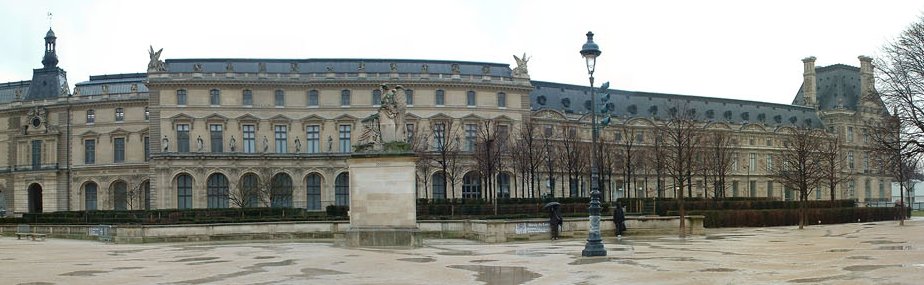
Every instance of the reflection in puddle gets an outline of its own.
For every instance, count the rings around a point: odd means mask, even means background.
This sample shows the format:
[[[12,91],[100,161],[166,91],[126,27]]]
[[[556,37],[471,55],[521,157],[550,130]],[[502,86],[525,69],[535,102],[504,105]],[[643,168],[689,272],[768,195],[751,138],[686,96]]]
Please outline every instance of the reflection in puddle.
[[[301,271],[301,277],[308,278],[312,278],[317,276],[326,275],[331,275],[348,274],[345,272],[325,269],[315,268],[302,268]]]
[[[701,272],[732,272],[737,271],[736,269],[726,268],[709,268],[707,269],[701,270]]]
[[[908,245],[903,245],[901,246],[882,246],[877,248],[877,250],[912,250],[912,246]]]
[[[460,250],[458,251],[448,251],[442,252],[436,253],[440,255],[451,256],[472,256],[476,255],[473,251],[465,250]]]
[[[849,256],[851,257],[847,257],[847,259],[864,260],[873,260],[875,259],[869,256]]]
[[[88,270],[84,271],[76,271],[60,274],[60,276],[93,276],[97,274],[103,273],[107,273],[108,271]]]
[[[436,260],[435,259],[428,257],[424,257],[426,258],[406,258],[396,259],[400,261],[414,262],[421,263],[433,262]]]
[[[857,272],[858,271],[870,271],[884,268],[895,267],[901,267],[898,265],[856,265],[852,266],[848,266],[843,268],[844,270],[849,271]]]
[[[448,268],[467,270],[476,272],[476,281],[484,282],[486,285],[501,284],[522,284],[540,277],[543,275],[527,270],[523,267],[492,266],[478,265],[452,265]]]
[[[258,256],[254,257],[254,259],[270,259],[278,257],[276,256]]]
[[[827,252],[848,252],[853,250],[851,249],[832,249]]]
[[[473,260],[469,262],[474,263],[483,263],[494,262],[498,260],[491,260],[485,259],[487,260]]]
[[[196,257],[194,258],[185,258],[173,261],[174,262],[185,262],[202,261],[206,261],[218,259],[220,257]]]
[[[905,242],[898,242],[886,240],[872,240],[868,241],[864,241],[860,243],[875,244],[900,244]]]
[[[825,282],[828,281],[844,279],[846,277],[843,275],[839,275],[837,276],[818,277],[816,278],[806,278],[789,280],[790,283],[812,283],[812,284]]]

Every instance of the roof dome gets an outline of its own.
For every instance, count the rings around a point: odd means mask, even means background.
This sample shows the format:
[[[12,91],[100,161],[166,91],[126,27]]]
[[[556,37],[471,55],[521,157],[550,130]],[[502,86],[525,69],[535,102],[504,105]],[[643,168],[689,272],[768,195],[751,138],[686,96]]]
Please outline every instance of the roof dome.
[[[56,37],[55,34],[51,28],[49,28],[49,30],[46,34],[46,38],[52,38]]]

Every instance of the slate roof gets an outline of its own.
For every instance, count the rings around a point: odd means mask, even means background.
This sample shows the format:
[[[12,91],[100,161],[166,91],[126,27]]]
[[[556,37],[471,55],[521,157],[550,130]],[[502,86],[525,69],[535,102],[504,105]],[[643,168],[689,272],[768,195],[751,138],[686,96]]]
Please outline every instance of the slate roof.
[[[201,64],[203,73],[226,73],[229,62],[233,67],[234,72],[255,73],[259,72],[259,63],[265,63],[267,73],[292,73],[291,63],[298,63],[298,69],[296,73],[326,73],[329,66],[336,73],[359,73],[360,62],[364,64],[364,73],[391,73],[391,64],[395,63],[398,73],[422,73],[422,69],[425,64],[430,74],[452,74],[452,65],[455,64],[459,66],[460,75],[484,75],[483,68],[488,66],[489,70],[488,75],[498,77],[512,77],[512,71],[508,64],[477,62],[434,60],[383,59],[166,59],[167,72],[193,72],[195,63]]]
[[[772,127],[787,126],[822,128],[822,122],[812,108],[800,106],[730,99],[643,92],[609,89],[611,105],[613,110],[610,114],[619,118],[644,118],[666,120],[669,116],[671,109],[691,108],[695,110],[694,116],[696,120],[706,122],[726,122],[735,124],[754,123]],[[530,94],[531,110],[550,109],[557,110],[567,113],[583,114],[590,112],[590,104],[589,87],[538,81],[532,81],[534,89]]]
[[[21,97],[25,97],[29,93],[29,89],[31,85],[31,81],[17,81],[19,82],[14,82],[0,83],[0,103],[6,103],[11,102],[15,100],[15,94],[17,89],[22,89]]]
[[[860,95],[860,71],[858,67],[851,66],[840,64],[836,64],[828,66],[816,68],[816,101],[819,103],[819,110],[846,109],[856,111]],[[800,86],[792,104],[803,104],[804,100],[803,88],[804,84]]]
[[[91,96],[103,94],[102,90],[104,85],[107,85],[109,94],[131,93],[131,84],[136,84],[139,93],[149,92],[144,83],[147,77],[147,73],[131,73],[129,74],[120,74],[108,75],[90,76],[90,80],[88,81],[77,83],[75,87],[79,89],[78,96]]]

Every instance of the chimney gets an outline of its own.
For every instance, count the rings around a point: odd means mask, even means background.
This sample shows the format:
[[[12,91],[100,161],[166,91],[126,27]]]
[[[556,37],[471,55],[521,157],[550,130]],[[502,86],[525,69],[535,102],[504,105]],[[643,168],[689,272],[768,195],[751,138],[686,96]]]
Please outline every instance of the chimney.
[[[873,71],[872,58],[870,57],[861,55],[857,57],[860,61],[860,99],[872,99],[874,87]]]
[[[816,94],[816,83],[815,62],[816,58],[813,56],[812,56],[802,59],[804,64],[803,81],[803,96],[804,100],[803,104],[806,106],[817,107]]]

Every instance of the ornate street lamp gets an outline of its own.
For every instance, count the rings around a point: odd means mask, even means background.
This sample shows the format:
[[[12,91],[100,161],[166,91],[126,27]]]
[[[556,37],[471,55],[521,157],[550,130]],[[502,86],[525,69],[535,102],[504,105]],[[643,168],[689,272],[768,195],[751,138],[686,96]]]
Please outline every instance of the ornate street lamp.
[[[597,58],[601,53],[597,44],[593,42],[593,32],[586,33],[587,41],[582,47],[580,52],[586,62],[590,83],[592,126],[591,177],[591,201],[589,207],[590,221],[588,237],[582,255],[586,257],[593,256],[606,256],[606,251],[603,245],[600,232],[600,212],[601,210],[599,198],[599,176],[597,154],[598,129],[596,115],[596,105],[597,105],[594,87],[594,79],[593,75],[595,68]]]

